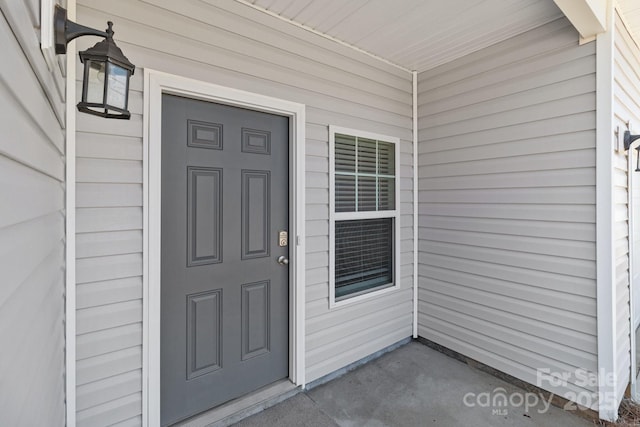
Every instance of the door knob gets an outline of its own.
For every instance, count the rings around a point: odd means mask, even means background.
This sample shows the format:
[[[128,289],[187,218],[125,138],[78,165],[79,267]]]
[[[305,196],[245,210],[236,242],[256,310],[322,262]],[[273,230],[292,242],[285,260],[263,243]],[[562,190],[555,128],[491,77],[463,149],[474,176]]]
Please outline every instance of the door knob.
[[[277,262],[282,265],[288,265],[289,263],[289,261],[287,257],[283,255],[282,255],[277,258]]]

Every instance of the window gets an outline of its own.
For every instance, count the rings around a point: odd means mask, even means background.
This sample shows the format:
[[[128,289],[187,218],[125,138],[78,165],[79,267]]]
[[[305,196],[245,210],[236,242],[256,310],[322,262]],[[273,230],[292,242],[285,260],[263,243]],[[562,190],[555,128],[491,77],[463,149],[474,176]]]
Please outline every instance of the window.
[[[376,291],[397,286],[396,273],[398,262],[398,179],[398,139],[379,135],[330,126],[330,230],[331,248],[330,272],[331,304],[348,300],[352,301],[361,296],[369,295]]]

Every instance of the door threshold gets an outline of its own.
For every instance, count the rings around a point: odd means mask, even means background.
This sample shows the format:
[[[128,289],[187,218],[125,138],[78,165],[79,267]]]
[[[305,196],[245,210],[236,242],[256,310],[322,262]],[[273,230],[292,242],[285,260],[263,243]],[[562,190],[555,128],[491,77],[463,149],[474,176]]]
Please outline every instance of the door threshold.
[[[260,412],[285,400],[293,396],[302,391],[302,389],[294,384],[288,379],[284,379],[266,386],[253,392],[180,422],[176,423],[171,427],[225,427],[238,422],[243,419]]]

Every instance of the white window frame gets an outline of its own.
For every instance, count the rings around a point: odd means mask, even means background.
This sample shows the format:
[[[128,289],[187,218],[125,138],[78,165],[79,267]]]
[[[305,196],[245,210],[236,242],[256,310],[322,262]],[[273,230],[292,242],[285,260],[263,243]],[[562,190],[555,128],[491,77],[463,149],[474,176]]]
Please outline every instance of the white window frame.
[[[356,303],[391,292],[398,290],[400,286],[400,218],[400,138],[348,128],[330,125],[329,130],[329,250],[330,254],[329,267],[329,308],[335,308]],[[394,144],[395,158],[395,210],[351,212],[335,212],[335,134],[340,134],[381,141]],[[335,292],[335,221],[369,219],[376,219],[378,218],[394,218],[393,236],[394,240],[393,263],[393,285],[376,289],[336,301]]]

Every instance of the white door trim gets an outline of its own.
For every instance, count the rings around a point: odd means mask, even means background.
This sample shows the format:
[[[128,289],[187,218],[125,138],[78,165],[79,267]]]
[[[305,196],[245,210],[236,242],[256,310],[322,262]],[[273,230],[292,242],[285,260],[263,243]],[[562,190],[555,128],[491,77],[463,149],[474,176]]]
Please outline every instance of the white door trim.
[[[144,238],[143,249],[143,314],[143,426],[160,426],[160,281],[161,167],[161,132],[162,94],[168,93],[282,115],[290,118],[290,243],[290,277],[289,378],[296,385],[305,387],[304,345],[305,323],[305,298],[304,285],[305,263],[305,105],[186,78],[157,71],[144,69],[144,80],[143,186],[144,190],[143,227]]]

